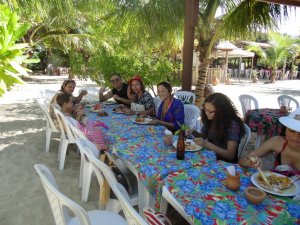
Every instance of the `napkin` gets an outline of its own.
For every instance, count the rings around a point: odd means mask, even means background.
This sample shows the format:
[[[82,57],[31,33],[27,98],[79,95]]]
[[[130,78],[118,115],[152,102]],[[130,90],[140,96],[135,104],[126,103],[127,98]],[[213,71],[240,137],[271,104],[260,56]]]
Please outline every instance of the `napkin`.
[[[236,176],[235,167],[233,166],[229,166],[226,168],[229,174],[233,176]]]

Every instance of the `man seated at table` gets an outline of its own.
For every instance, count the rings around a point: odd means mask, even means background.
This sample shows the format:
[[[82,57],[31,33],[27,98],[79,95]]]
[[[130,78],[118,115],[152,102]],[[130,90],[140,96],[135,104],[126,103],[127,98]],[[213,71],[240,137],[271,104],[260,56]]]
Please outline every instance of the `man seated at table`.
[[[128,85],[129,84],[123,83],[121,75],[117,74],[113,74],[111,77],[110,81],[112,85],[113,88],[110,90],[105,94],[104,93],[105,89],[106,91],[106,87],[101,87],[99,91],[99,101],[102,102],[106,101],[111,98],[114,98],[117,103],[120,104],[124,104],[128,106],[130,106],[131,103],[133,98],[135,98],[130,95],[130,89]]]

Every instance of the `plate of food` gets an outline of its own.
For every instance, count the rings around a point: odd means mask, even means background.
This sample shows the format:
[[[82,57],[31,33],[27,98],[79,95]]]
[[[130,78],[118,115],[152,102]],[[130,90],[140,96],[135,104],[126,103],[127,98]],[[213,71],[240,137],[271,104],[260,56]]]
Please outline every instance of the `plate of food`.
[[[124,112],[122,108],[117,108],[119,107],[115,108],[111,111],[114,113],[119,114],[124,114]]]
[[[271,187],[266,183],[259,172],[257,172],[251,176],[251,180],[254,185],[263,190],[271,194],[277,195],[280,196],[293,196],[297,194],[300,191],[299,186],[294,183],[292,179],[281,174],[276,173],[272,172],[264,172],[264,174],[267,179],[271,185]]]
[[[95,104],[97,105],[91,106],[90,111],[93,112],[97,113],[101,111],[102,111],[102,106],[99,104]]]
[[[153,120],[149,118],[137,117],[135,118],[133,118],[131,119],[133,123],[145,125],[145,124],[149,124],[151,123],[149,122]]]
[[[203,147],[199,145],[198,145],[191,139],[186,139],[185,142],[185,151],[192,152],[201,150]],[[173,146],[176,147],[177,145],[177,140],[173,141]]]
[[[103,103],[106,105],[110,105],[117,104],[117,102],[115,101],[109,100]]]

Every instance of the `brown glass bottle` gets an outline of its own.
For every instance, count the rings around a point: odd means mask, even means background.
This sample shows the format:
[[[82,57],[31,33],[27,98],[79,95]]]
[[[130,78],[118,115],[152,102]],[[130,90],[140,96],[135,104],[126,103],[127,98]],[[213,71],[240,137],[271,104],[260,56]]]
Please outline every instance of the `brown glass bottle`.
[[[177,152],[176,156],[178,160],[182,160],[184,159],[185,149],[185,133],[184,131],[180,131],[177,143]]]

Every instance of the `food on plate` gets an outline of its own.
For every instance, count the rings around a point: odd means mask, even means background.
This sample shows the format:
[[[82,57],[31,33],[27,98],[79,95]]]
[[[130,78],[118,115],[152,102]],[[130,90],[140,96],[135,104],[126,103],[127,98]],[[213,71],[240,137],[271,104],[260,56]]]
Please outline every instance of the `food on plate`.
[[[115,108],[114,107],[113,112],[118,113],[124,113],[122,108]]]
[[[138,123],[142,122],[145,122],[145,118],[141,117],[137,117],[135,120],[135,122],[140,122]]]
[[[282,189],[288,188],[292,183],[290,179],[290,178],[283,176],[277,176],[276,174],[272,173],[271,175],[267,176],[266,177],[268,181],[269,181],[272,186],[273,187],[277,188]],[[263,179],[260,173],[257,177],[257,179],[258,183],[265,187],[268,186],[264,180]]]
[[[102,117],[103,116],[108,116],[108,113],[102,110],[100,112],[99,111],[97,115]]]
[[[185,148],[191,150],[199,149],[200,146],[195,144],[194,142],[190,141],[185,141]]]

